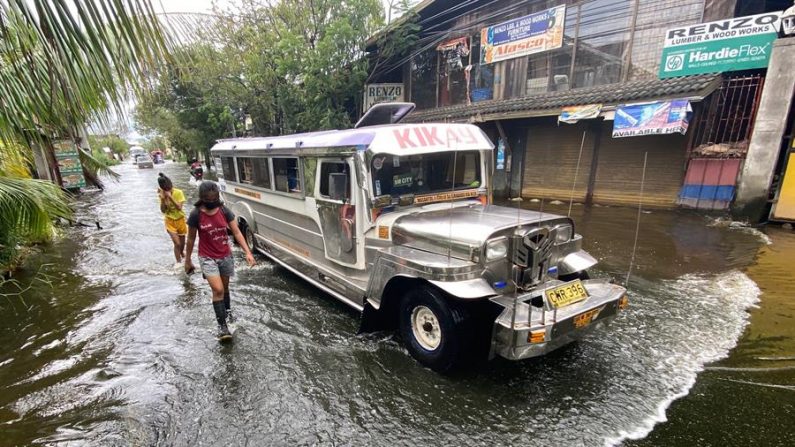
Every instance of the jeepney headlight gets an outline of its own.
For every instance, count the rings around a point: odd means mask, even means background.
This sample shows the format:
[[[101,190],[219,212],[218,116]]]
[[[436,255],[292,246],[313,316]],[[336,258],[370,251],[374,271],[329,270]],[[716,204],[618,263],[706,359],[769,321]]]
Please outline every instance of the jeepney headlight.
[[[567,242],[573,237],[573,226],[565,224],[556,227],[556,243],[559,244]]]
[[[489,262],[503,258],[507,256],[509,247],[509,240],[505,237],[501,237],[486,242],[485,258],[487,262]]]

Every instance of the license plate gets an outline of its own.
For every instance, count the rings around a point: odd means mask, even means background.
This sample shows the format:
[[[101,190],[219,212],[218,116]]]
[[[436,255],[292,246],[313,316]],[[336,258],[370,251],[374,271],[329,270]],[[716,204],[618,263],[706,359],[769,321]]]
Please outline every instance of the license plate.
[[[593,320],[599,313],[601,309],[592,309],[592,310],[585,312],[574,317],[574,322],[575,328],[580,328],[590,324]]]
[[[589,297],[588,296],[587,292],[579,279],[573,281],[546,291],[546,296],[549,302],[556,308],[560,308],[583,300]]]

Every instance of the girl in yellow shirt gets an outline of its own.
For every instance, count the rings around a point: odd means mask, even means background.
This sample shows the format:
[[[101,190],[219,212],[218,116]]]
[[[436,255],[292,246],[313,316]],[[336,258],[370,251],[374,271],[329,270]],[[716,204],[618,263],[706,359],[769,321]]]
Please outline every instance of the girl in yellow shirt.
[[[183,210],[183,205],[185,201],[185,197],[183,191],[174,187],[170,179],[162,173],[159,173],[158,182],[159,185],[158,194],[160,202],[160,209],[164,216],[166,230],[171,238],[174,246],[174,253],[177,263],[182,263],[187,231],[186,215]]]

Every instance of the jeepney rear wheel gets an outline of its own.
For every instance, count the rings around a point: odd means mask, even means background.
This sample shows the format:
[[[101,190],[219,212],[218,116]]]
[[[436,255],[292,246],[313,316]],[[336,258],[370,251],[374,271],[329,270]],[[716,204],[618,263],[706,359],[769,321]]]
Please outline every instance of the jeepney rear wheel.
[[[461,365],[467,348],[470,331],[465,330],[471,319],[465,309],[448,299],[439,291],[429,286],[422,286],[407,293],[401,302],[399,316],[399,328],[402,340],[410,353],[417,361],[437,372],[448,372]]]

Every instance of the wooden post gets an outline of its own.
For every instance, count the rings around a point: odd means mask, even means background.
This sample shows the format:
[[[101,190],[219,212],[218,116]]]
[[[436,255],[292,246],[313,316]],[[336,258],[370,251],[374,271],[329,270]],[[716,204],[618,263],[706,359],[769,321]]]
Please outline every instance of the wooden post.
[[[591,163],[585,201],[586,205],[591,205],[593,201],[593,196],[597,172],[601,137],[603,122],[601,121],[593,120],[590,125],[594,140]]]

